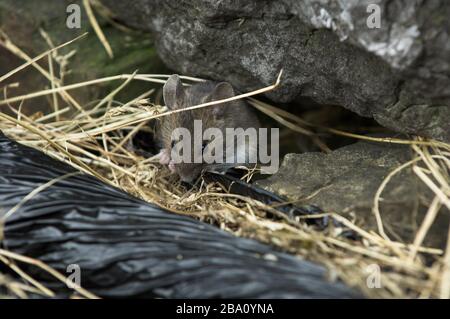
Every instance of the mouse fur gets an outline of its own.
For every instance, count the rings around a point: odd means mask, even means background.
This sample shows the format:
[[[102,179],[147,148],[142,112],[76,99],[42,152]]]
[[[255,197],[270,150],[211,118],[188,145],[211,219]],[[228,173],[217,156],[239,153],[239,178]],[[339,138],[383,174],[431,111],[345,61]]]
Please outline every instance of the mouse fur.
[[[169,165],[170,170],[177,173],[183,182],[192,182],[205,170],[223,171],[230,167],[244,165],[250,157],[249,153],[258,152],[254,147],[249,148],[248,144],[235,146],[235,158],[223,158],[227,163],[218,164],[198,163],[180,163],[174,164],[170,157],[172,149],[178,145],[177,141],[172,140],[172,132],[177,128],[187,128],[193,137],[194,120],[201,120],[203,131],[209,128],[218,128],[226,138],[226,128],[241,128],[245,130],[249,128],[259,129],[260,125],[258,118],[251,107],[241,99],[229,102],[205,107],[194,110],[179,112],[162,117],[157,128],[160,143],[162,147],[160,154],[160,163]],[[163,88],[163,96],[165,104],[169,110],[175,110],[209,102],[229,98],[237,95],[230,83],[207,81],[198,83],[188,87],[183,86],[179,76],[175,74],[168,79]],[[219,139],[214,139],[207,141],[202,141],[202,152],[208,147],[212,147],[212,143],[220,143]],[[244,151],[246,160],[242,163],[238,161],[236,155]],[[195,147],[191,146],[191,156],[194,156]]]

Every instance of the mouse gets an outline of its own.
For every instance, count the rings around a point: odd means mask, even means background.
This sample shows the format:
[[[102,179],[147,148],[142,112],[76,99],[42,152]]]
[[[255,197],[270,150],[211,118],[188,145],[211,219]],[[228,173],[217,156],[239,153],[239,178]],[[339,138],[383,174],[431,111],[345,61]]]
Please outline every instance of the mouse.
[[[158,157],[161,164],[167,165],[170,171],[177,174],[183,182],[192,183],[205,171],[224,172],[230,168],[238,166],[255,166],[257,159],[257,142],[249,141],[249,138],[238,138],[226,129],[250,129],[256,131],[260,128],[260,122],[253,108],[243,100],[239,99],[202,108],[174,113],[161,117],[157,126],[157,138],[161,147]],[[230,83],[226,82],[205,81],[184,87],[178,74],[172,74],[163,86],[163,97],[165,105],[169,111],[181,109],[213,101],[226,99],[238,95]],[[202,157],[200,161],[174,161],[173,154],[180,151],[182,144],[173,133],[178,128],[185,128],[193,137],[197,131],[199,122],[201,125],[200,147],[194,147],[194,141],[190,141],[190,147],[185,150],[192,159],[196,156],[202,156],[207,153],[218,156],[222,161],[209,162]],[[210,129],[215,128],[216,135],[204,137],[204,133]],[[232,148],[234,152],[227,152]],[[219,150],[223,150],[222,155]]]

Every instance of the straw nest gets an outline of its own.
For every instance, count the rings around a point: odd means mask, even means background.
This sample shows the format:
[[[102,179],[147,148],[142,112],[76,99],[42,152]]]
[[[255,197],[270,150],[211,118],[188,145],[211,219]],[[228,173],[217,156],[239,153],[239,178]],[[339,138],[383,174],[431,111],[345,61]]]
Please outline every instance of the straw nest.
[[[325,265],[329,270],[330,279],[338,278],[346,283],[359,289],[368,297],[398,298],[435,297],[448,298],[450,294],[450,242],[444,251],[423,246],[423,241],[437,214],[450,207],[450,145],[444,143],[417,138],[410,140],[370,138],[324,127],[319,128],[329,133],[360,139],[368,139],[380,142],[407,144],[414,150],[416,157],[387,176],[375,198],[373,212],[378,220],[378,232],[363,230],[351,221],[333,213],[326,212],[360,235],[360,240],[353,241],[340,237],[338,229],[317,230],[303,222],[276,218],[270,213],[273,208],[252,199],[227,193],[220,185],[201,185],[197,190],[186,190],[173,175],[154,158],[145,158],[135,153],[127,144],[139,130],[149,130],[148,121],[159,117],[171,115],[162,106],[151,104],[153,91],[148,91],[126,103],[115,102],[115,96],[132,81],[145,81],[163,84],[168,75],[158,75],[133,73],[103,78],[81,83],[63,84],[61,80],[69,57],[59,55],[59,49],[72,41],[50,50],[33,59],[16,47],[3,33],[0,44],[26,61],[23,65],[0,77],[4,95],[0,103],[0,128],[9,137],[21,143],[38,149],[51,156],[149,202],[156,203],[174,213],[188,215],[213,224],[238,236],[256,239],[302,257]],[[378,206],[383,189],[392,177],[403,169],[412,169],[417,175],[436,195],[412,243],[400,242],[389,239],[383,232],[383,213]],[[0,273],[0,284],[7,287],[11,296],[26,297],[29,291],[51,297],[53,292],[20,270],[20,263],[31,263],[46,270],[60,280],[65,280],[63,276],[39,261],[4,250],[0,250],[0,261],[12,268],[23,280],[16,280]],[[247,98],[250,104],[286,127],[309,136],[320,146],[320,140],[312,132],[312,125],[289,113],[249,97],[275,88],[280,80],[280,76],[274,85],[235,98]],[[15,84],[5,85],[4,80],[27,67],[35,67],[49,82],[50,89],[10,98],[8,93]],[[71,94],[72,90],[102,83],[122,80],[118,87],[104,98],[89,105],[80,105]],[[23,102],[40,96],[46,96],[54,111],[47,114],[41,112],[26,116],[22,111]],[[36,62],[42,58],[48,58],[49,64],[60,64],[60,74],[55,74],[52,67],[47,71]],[[78,294],[85,297],[96,297],[80,288]],[[21,208],[16,206],[12,211],[6,212],[6,218]],[[182,77],[187,83],[201,79]],[[195,107],[209,107],[213,102]],[[39,189],[51,186],[51,181]],[[425,264],[425,258],[433,262]],[[380,288],[370,288],[378,284]]]

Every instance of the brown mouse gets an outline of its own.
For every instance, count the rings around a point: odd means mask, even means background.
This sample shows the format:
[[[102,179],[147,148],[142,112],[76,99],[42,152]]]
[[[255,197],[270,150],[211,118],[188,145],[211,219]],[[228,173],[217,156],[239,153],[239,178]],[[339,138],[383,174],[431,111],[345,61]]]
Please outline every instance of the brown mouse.
[[[249,143],[249,138],[238,138],[231,134],[231,129],[241,128],[245,130],[257,131],[260,126],[259,120],[251,107],[241,99],[192,110],[175,113],[162,117],[159,124],[158,133],[162,148],[160,154],[160,163],[168,165],[170,170],[177,173],[183,182],[192,182],[205,170],[223,171],[231,167],[253,163],[257,155],[257,145],[253,142]],[[189,87],[184,87],[178,75],[171,75],[165,84],[163,90],[163,96],[166,107],[170,110],[175,110],[209,102],[229,98],[236,95],[232,86],[226,82],[216,82],[208,81],[195,84]],[[194,141],[191,141],[189,147],[181,151],[180,148],[183,143],[173,133],[178,128],[183,128],[190,132],[191,136],[200,140],[195,148]],[[199,157],[201,161],[174,161],[174,152],[185,153],[191,158]],[[222,161],[211,162],[201,157],[207,153],[218,156]],[[210,132],[213,127],[216,133],[222,133],[222,137],[216,135],[205,138],[204,133]],[[200,137],[198,133],[199,123],[201,123]],[[232,149],[234,151],[230,153],[226,152]],[[223,148],[223,155],[219,152]],[[230,144],[225,143],[229,140]]]

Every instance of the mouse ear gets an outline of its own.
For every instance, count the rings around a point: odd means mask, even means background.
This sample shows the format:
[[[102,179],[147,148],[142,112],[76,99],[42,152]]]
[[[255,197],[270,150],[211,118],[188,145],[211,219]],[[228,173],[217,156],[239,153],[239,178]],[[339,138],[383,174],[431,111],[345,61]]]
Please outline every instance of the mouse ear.
[[[163,96],[165,104],[169,109],[175,109],[182,106],[184,97],[184,89],[180,79],[177,74],[172,74],[168,79],[163,88]]]
[[[222,82],[217,84],[210,96],[211,101],[227,99],[235,96],[235,93],[233,88],[230,83],[224,82]],[[222,104],[217,104],[212,107],[214,115],[223,115],[225,111],[226,106]]]

